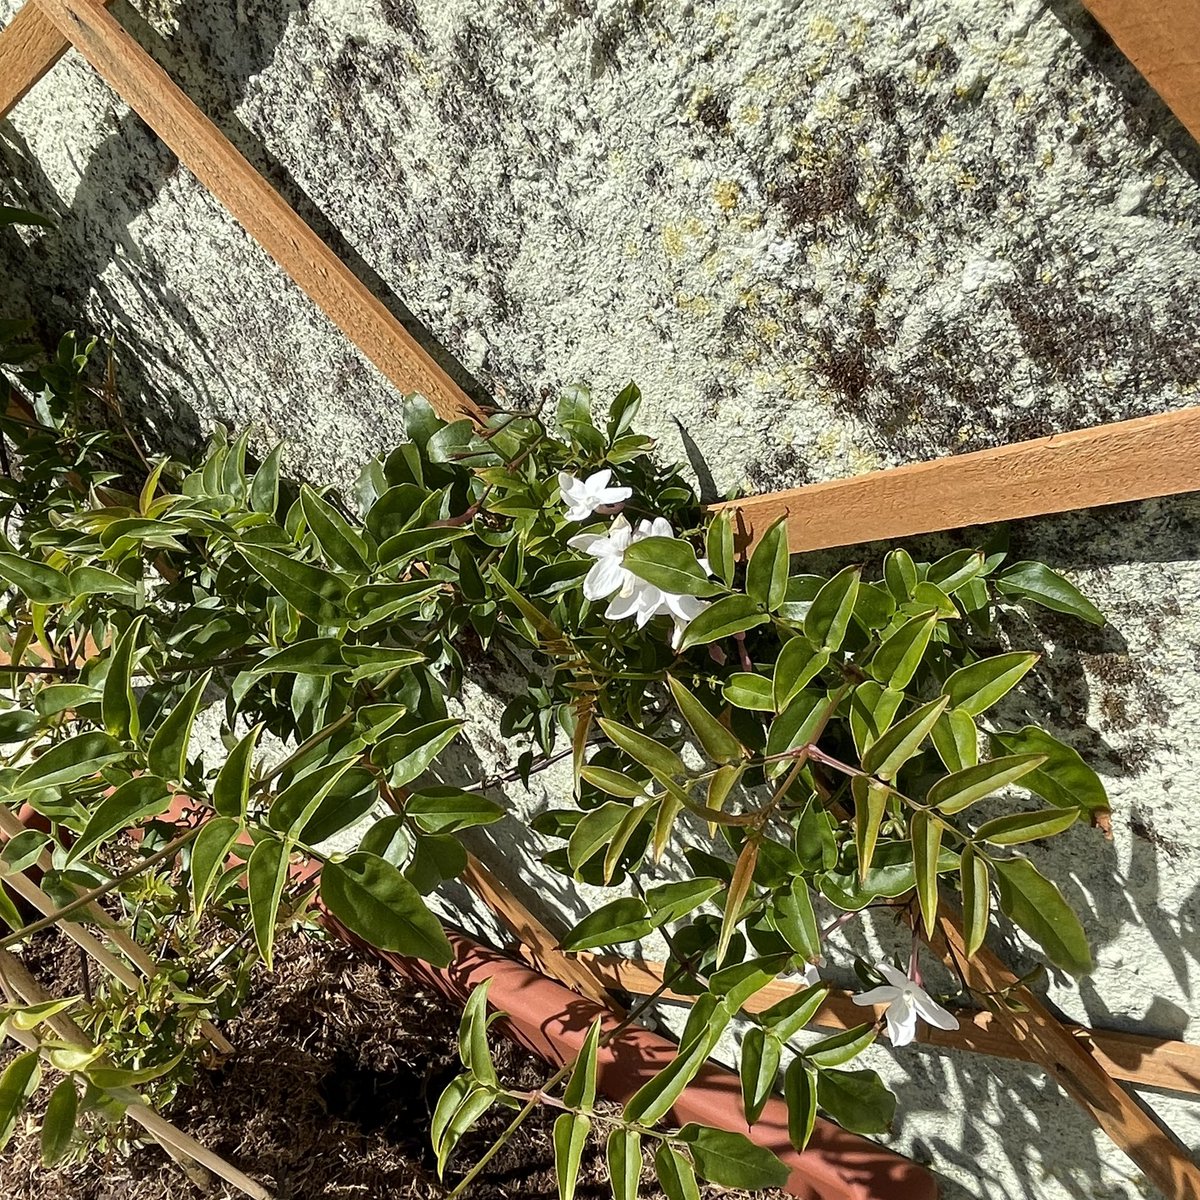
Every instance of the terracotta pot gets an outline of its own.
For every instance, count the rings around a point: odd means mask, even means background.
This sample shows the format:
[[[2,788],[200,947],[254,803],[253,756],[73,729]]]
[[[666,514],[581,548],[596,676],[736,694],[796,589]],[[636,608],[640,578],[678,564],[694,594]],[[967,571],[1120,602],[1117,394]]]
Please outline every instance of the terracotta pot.
[[[739,1078],[726,1068],[709,1062],[678,1099],[672,1113],[679,1125],[690,1121],[741,1132],[776,1153],[791,1169],[786,1191],[805,1200],[935,1200],[938,1191],[932,1175],[920,1165],[819,1117],[807,1149],[801,1154],[793,1150],[788,1139],[786,1104],[773,1096],[758,1122],[748,1128],[743,1114]],[[408,977],[433,988],[461,1006],[476,985],[490,978],[489,1005],[505,1015],[496,1026],[556,1068],[575,1058],[596,1015],[611,1029],[619,1020],[603,1008],[528,967],[465,936],[447,931],[455,954],[451,965],[444,969],[368,946],[327,913],[325,923],[347,941],[380,957]],[[676,1046],[660,1036],[631,1025],[599,1052],[598,1089],[608,1098],[621,1104],[674,1057]]]

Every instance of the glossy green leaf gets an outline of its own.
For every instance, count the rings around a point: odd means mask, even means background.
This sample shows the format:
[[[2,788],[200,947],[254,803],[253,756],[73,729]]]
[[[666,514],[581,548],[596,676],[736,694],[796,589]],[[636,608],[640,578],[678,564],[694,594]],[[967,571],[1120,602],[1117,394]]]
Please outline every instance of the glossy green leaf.
[[[939,756],[949,771],[957,772],[976,765],[979,760],[978,730],[971,715],[962,709],[947,709],[938,719],[931,732],[931,739]]]
[[[586,1116],[565,1111],[555,1121],[552,1137],[554,1148],[556,1174],[558,1182],[560,1200],[574,1200],[579,1171],[591,1126],[591,1120]]]
[[[890,792],[886,787],[864,776],[856,776],[851,781],[855,815],[855,826],[854,830],[860,880],[864,879],[871,866]]]
[[[912,617],[887,637],[871,659],[869,669],[874,677],[892,689],[903,690],[910,683],[923,658],[939,619],[937,613]]]
[[[1075,823],[1080,814],[1078,809],[1054,809],[1009,814],[987,821],[977,829],[975,835],[977,839],[998,846],[1011,846],[1053,836],[1064,831]]]
[[[735,707],[748,710],[772,712],[777,711],[774,706],[772,681],[764,676],[746,672],[739,672],[732,675],[724,684],[722,692],[724,698]]]
[[[606,718],[601,718],[598,723],[608,739],[637,762],[644,766],[656,775],[667,778],[685,774],[686,770],[679,755],[660,742],[638,731]]]
[[[717,513],[710,521],[706,534],[706,556],[714,574],[728,585],[733,583],[735,569],[735,545],[732,514],[726,509]]]
[[[378,743],[372,752],[372,760],[387,771],[389,782],[393,788],[404,787],[424,772],[441,752],[461,732],[463,721],[448,719],[428,723],[414,730],[389,736]]]
[[[1039,655],[1030,653],[1014,652],[983,659],[953,672],[943,686],[942,693],[948,697],[952,708],[961,709],[974,716],[986,711],[1016,685],[1038,661]]]
[[[1030,561],[1023,561],[1011,565],[996,577],[996,587],[1001,594],[1032,601],[1044,607],[1074,616],[1096,625],[1105,625],[1105,619],[1102,613],[1069,581],[1044,564]]]
[[[446,967],[452,959],[452,950],[440,923],[426,906],[415,888],[396,867],[377,856],[359,851],[338,862],[325,863],[321,876],[321,897],[332,913],[353,932],[376,947],[420,958],[436,966]]]
[[[681,713],[707,755],[713,761],[719,763],[733,763],[741,760],[746,752],[740,742],[675,676],[668,676],[668,681],[672,694]]]
[[[993,746],[1010,754],[1037,755],[1046,759],[1043,764],[1023,778],[1021,785],[1058,807],[1078,807],[1089,812],[1108,811],[1109,803],[1104,786],[1096,772],[1085,763],[1077,751],[1059,741],[1043,730],[1031,725],[1016,732],[994,732],[989,735]]]
[[[190,878],[194,913],[199,917],[215,882],[224,869],[230,852],[240,832],[239,822],[231,817],[216,817],[208,820],[192,844],[190,862]]]
[[[327,571],[268,547],[243,544],[238,547],[239,553],[273,590],[283,597],[293,609],[320,625],[337,625],[346,619],[346,587],[341,579]]]
[[[949,815],[960,812],[970,805],[1023,778],[1046,761],[1043,755],[1008,755],[954,772],[940,779],[929,789],[926,799],[928,804]]]
[[[772,686],[773,706],[775,711],[782,712],[796,695],[810,684],[829,663],[830,653],[826,650],[814,650],[807,638],[793,637],[784,644],[775,663]]]
[[[831,1116],[837,1123],[854,1132],[870,1135],[885,1133],[890,1126],[895,1114],[896,1100],[875,1071],[830,1069],[819,1072],[817,1083],[817,1096],[819,1107]]]
[[[121,740],[136,740],[141,729],[131,681],[135,653],[144,618],[138,617],[117,637],[110,655],[108,670],[103,687],[101,704],[104,727],[110,735]]]
[[[758,1120],[775,1086],[780,1064],[781,1044],[775,1037],[768,1037],[761,1027],[753,1026],[746,1031],[741,1047],[740,1075],[745,1119],[750,1125]]]
[[[796,1151],[803,1151],[812,1135],[817,1113],[817,1072],[806,1063],[805,1058],[797,1056],[789,1065],[784,1077],[784,1094],[788,1116],[788,1130],[789,1140]]]
[[[239,821],[244,820],[249,794],[254,750],[263,725],[258,725],[242,738],[229,754],[219,771],[213,786],[213,806],[220,815],[235,818]]]
[[[784,603],[788,580],[789,556],[785,515],[774,521],[764,533],[749,558],[746,574],[746,595],[758,606],[774,611]]]
[[[700,1194],[694,1170],[690,1162],[667,1142],[659,1143],[654,1156],[654,1165],[660,1186],[667,1200],[700,1200]]]
[[[934,934],[939,895],[938,870],[941,847],[945,826],[937,816],[924,811],[913,813],[910,824],[910,832],[913,848],[914,873],[919,904],[926,932],[931,938]]]
[[[804,623],[805,636],[812,645],[831,652],[840,648],[848,628],[857,600],[861,576],[861,568],[853,566],[844,569],[832,578],[821,588],[808,611]]]
[[[38,861],[51,840],[47,834],[37,829],[28,828],[8,839],[0,850],[0,875],[21,872]]]
[[[727,1187],[754,1191],[769,1188],[781,1188],[786,1184],[791,1170],[771,1151],[753,1142],[741,1133],[689,1123],[680,1130],[678,1137],[690,1150],[696,1172],[707,1181]]]
[[[294,841],[305,835],[308,823],[342,776],[346,774],[354,764],[353,758],[323,764],[294,780],[277,795],[271,805],[268,818],[270,826]]]
[[[646,891],[645,898],[653,923],[656,927],[683,917],[720,892],[726,885],[719,879],[700,877],[659,885]]]
[[[423,831],[431,833],[448,833],[500,821],[505,815],[505,809],[497,803],[478,794],[447,786],[430,786],[412,794],[405,804],[405,812]]]
[[[700,565],[690,544],[682,539],[670,537],[647,537],[630,545],[622,557],[622,565],[636,576],[668,593],[707,597],[721,594],[725,589],[709,579]]]
[[[0,1077],[0,1151],[6,1147],[14,1131],[17,1121],[40,1080],[41,1074],[38,1051],[33,1050],[20,1054],[11,1061]]]
[[[918,576],[915,564],[910,554],[902,549],[891,550],[884,558],[884,575],[887,586],[897,603],[903,603],[911,598],[918,582]]]
[[[492,980],[488,978],[473,988],[464,1007],[458,1031],[458,1045],[462,1064],[469,1071],[476,1081],[493,1086],[499,1084],[487,1039],[488,1024],[487,999]]]
[[[582,767],[580,771],[581,778],[608,794],[621,798],[642,800],[646,798],[646,784],[642,781],[634,779],[622,772],[589,764]]]
[[[609,1135],[606,1145],[606,1160],[613,1200],[637,1200],[642,1162],[641,1137],[636,1131],[614,1126]]]
[[[822,1069],[837,1067],[851,1060],[873,1043],[877,1035],[877,1027],[868,1022],[838,1032],[810,1044],[804,1048],[804,1057],[812,1066]]]
[[[67,862],[73,862],[85,855],[116,832],[133,826],[144,818],[162,815],[172,804],[172,793],[165,780],[153,775],[142,775],[129,780],[116,789],[100,803],[77,840],[72,845],[67,857]]]
[[[592,912],[575,926],[563,939],[561,945],[563,950],[571,952],[638,940],[648,934],[654,928],[646,904],[634,897],[623,897],[604,905]]]
[[[68,577],[61,572],[43,563],[8,553],[0,553],[0,578],[25,596],[30,601],[40,604],[61,604],[73,599],[73,591]]]
[[[886,781],[892,781],[906,762],[918,753],[924,740],[947,705],[948,697],[943,697],[922,706],[894,725],[871,745],[864,755],[862,761],[863,769]]]
[[[575,1065],[563,1095],[564,1103],[571,1107],[590,1111],[595,1103],[596,1093],[599,1043],[602,1031],[602,1020],[598,1016],[592,1024],[588,1034],[577,1056]]]
[[[187,765],[187,755],[192,731],[200,705],[212,675],[210,671],[203,674],[174,707],[156,731],[151,741],[148,753],[148,763],[150,770],[168,780],[183,781]]]
[[[1045,878],[1029,860],[1022,858],[991,860],[997,878],[1000,908],[1040,946],[1052,962],[1075,975],[1085,974],[1092,969],[1091,951],[1080,921],[1055,884]]]
[[[968,958],[973,956],[983,943],[988,928],[990,912],[990,873],[987,859],[976,852],[974,846],[968,845],[963,850],[960,863],[960,882],[962,897],[964,941]]]
[[[365,540],[349,524],[328,501],[304,483],[300,491],[300,501],[305,520],[326,559],[336,567],[357,574],[367,571],[368,552]]]
[[[830,992],[829,985],[817,984],[794,993],[758,1014],[757,1021],[782,1042],[786,1042],[813,1020]]]
[[[247,864],[247,893],[256,944],[267,970],[273,969],[273,952],[277,913],[287,877],[289,851],[283,843],[273,838],[265,838],[254,847]]]
[[[733,595],[716,601],[688,623],[681,641],[680,649],[685,650],[743,632],[769,621],[768,615],[760,610],[749,596]]]
[[[820,932],[807,882],[802,877],[795,877],[790,884],[776,893],[771,911],[772,920],[775,928],[793,950],[811,961],[821,954]]]
[[[23,793],[34,789],[65,786],[96,774],[102,767],[125,757],[125,753],[118,742],[107,733],[94,732],[77,735],[56,744],[23,770],[16,780],[13,791]]]
[[[73,569],[68,576],[70,589],[75,596],[100,595],[112,595],[133,596],[137,595],[137,584],[132,582],[113,572],[90,566],[80,566]]]
[[[70,1076],[60,1080],[51,1095],[47,1105],[41,1128],[41,1158],[44,1166],[51,1167],[63,1159],[69,1150],[75,1127],[78,1105],[78,1097],[74,1080]]]

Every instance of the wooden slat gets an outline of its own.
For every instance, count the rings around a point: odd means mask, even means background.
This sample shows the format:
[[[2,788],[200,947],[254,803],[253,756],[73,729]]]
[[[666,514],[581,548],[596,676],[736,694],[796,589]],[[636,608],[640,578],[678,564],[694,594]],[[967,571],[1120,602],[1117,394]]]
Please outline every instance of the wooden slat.
[[[1083,0],[1085,6],[1193,136],[1200,139],[1200,0]]]
[[[161,137],[180,159],[347,336],[400,391],[423,393],[443,418],[481,418],[480,411],[382,303],[351,272],[125,30],[98,0],[29,0],[39,6],[59,32],[69,40],[131,108]]]
[[[1185,1042],[1120,1031],[1094,1030],[1067,1022],[1062,1027],[1112,1076],[1138,1086],[1154,1087],[1194,1095],[1200,1094],[1200,1047]],[[918,1029],[917,1043],[1036,1063],[1031,1050],[1022,1042],[1016,1042],[988,1010],[958,1009],[959,1030],[943,1030],[923,1024]],[[662,963],[583,953],[576,956],[606,987],[638,996],[651,995],[662,984],[665,969]],[[841,1031],[864,1022],[868,1010],[853,1004],[850,992],[833,991],[813,1021],[814,1027]],[[777,980],[767,985],[747,1002],[746,1011],[759,1012],[803,989],[803,985]],[[668,990],[663,998],[689,1004],[696,998]]]
[[[1200,406],[1014,444],[1000,448],[950,457],[715,505],[712,510],[732,509],[737,513],[740,547],[751,547],[774,520],[786,515],[789,546],[793,552],[822,549],[1175,494],[1200,489]]]
[[[11,110],[56,63],[70,47],[70,42],[33,2],[27,2],[15,14],[0,34],[0,119],[8,115]],[[112,0],[104,0],[106,6]]]

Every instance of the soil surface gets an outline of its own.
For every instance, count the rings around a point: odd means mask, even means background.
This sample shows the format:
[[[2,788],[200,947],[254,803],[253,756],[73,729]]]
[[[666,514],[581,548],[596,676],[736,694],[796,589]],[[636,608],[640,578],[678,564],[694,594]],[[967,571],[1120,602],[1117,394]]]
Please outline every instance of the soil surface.
[[[460,1013],[382,966],[335,942],[294,935],[277,948],[274,974],[261,973],[242,1015],[225,1030],[237,1052],[223,1063],[198,1071],[194,1085],[182,1090],[166,1115],[183,1130],[266,1186],[278,1200],[415,1200],[444,1197],[508,1123],[512,1110],[495,1108],[460,1143],[442,1184],[428,1143],[431,1114],[442,1088],[460,1070],[455,1042]],[[6,1200],[215,1200],[241,1196],[215,1180],[202,1190],[153,1144],[48,1171],[40,1163],[37,1124],[52,1082],[43,1085],[0,1160],[0,1195]],[[552,1200],[558,1195],[550,1133],[555,1114],[544,1109],[534,1115],[471,1186],[469,1200]],[[56,933],[29,951],[25,959],[48,991],[78,990],[75,953],[61,953]],[[544,1063],[497,1036],[492,1046],[502,1082],[521,1089],[537,1087],[552,1073]],[[601,1141],[592,1140],[581,1170],[577,1196],[582,1200],[610,1197]],[[648,1168],[640,1192],[644,1200],[662,1200]],[[703,1196],[732,1198],[743,1194],[710,1187]],[[0,1067],[14,1054],[10,1043],[0,1056]]]

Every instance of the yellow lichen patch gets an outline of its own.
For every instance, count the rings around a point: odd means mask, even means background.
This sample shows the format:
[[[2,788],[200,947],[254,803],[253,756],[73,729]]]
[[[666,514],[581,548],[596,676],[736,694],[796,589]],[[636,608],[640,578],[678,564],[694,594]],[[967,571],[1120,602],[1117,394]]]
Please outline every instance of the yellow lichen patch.
[[[813,18],[809,25],[808,34],[810,40],[818,42],[831,42],[837,40],[840,36],[840,32],[836,24],[827,17],[819,15]]]
[[[663,228],[661,235],[664,247],[668,255],[674,258],[682,256],[685,250],[683,235],[679,228],[673,225],[668,225]]]
[[[729,213],[737,206],[741,195],[741,187],[735,180],[719,180],[713,186],[713,198],[718,207],[724,212]]]
[[[739,230],[745,232],[752,232],[762,227],[766,217],[760,212],[752,212],[739,215],[734,222],[734,227]]]
[[[847,462],[851,474],[862,474],[879,469],[882,465],[882,459],[876,454],[851,444],[846,451]]]
[[[781,335],[782,331],[782,326],[778,321],[772,318],[768,318],[761,321],[757,322],[755,327],[758,334],[764,341],[770,342]]]
[[[623,244],[623,249],[626,257],[633,259],[639,259],[642,255],[642,246],[640,242],[632,238],[626,238]]]
[[[961,172],[957,178],[956,184],[960,191],[974,191],[979,185],[979,181],[974,175],[968,172]]]
[[[676,294],[675,301],[676,307],[692,316],[701,317],[709,315],[712,310],[712,305],[708,298],[702,295],[681,292]]]
[[[740,123],[744,125],[756,125],[762,121],[762,110],[758,105],[752,104],[743,104],[737,111],[735,119]]]

